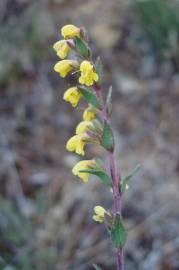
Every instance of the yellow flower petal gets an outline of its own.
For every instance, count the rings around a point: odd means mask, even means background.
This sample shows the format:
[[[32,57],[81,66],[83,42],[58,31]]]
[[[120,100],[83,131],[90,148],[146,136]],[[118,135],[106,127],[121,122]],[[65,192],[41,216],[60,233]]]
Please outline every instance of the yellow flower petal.
[[[96,215],[92,215],[94,216],[92,217],[94,221],[102,223],[104,220],[104,219]]]
[[[105,214],[109,214],[108,215],[110,214],[101,206],[99,205],[94,207],[94,212],[95,214],[93,216],[93,220],[94,220],[101,223],[102,222],[103,222],[105,218]]]
[[[93,125],[91,121],[83,121],[81,122],[80,122],[76,128],[76,134],[81,134],[86,132],[90,130],[91,127],[92,129]]]
[[[95,214],[100,216],[104,217],[105,213],[107,212],[102,206],[98,205],[99,206],[95,206],[94,209]]]
[[[89,111],[91,110],[87,108],[84,112],[83,115],[83,120],[87,121],[91,121],[91,120],[95,119],[96,115],[93,111]]]
[[[59,73],[62,78],[63,78],[73,69],[78,67],[78,62],[74,60],[64,60],[57,62],[58,63],[54,66],[54,70]]]
[[[94,82],[97,82],[99,78],[98,74],[96,73],[95,73],[93,65],[88,61],[86,60],[82,62],[80,66],[81,76],[79,77],[79,81],[81,84],[85,84],[86,86],[90,86],[94,84]]]
[[[80,28],[77,27],[73,25],[70,24],[68,25],[63,26],[61,30],[61,34],[64,38],[65,39],[73,38],[77,36],[80,36]]]
[[[67,143],[66,145],[66,149],[71,152],[75,152],[80,155],[84,156],[85,152],[84,154],[84,148],[85,144],[89,141],[90,138],[85,134],[79,134],[81,135],[76,135],[70,138]]]
[[[71,103],[73,107],[76,107],[78,104],[81,97],[81,95],[77,87],[73,87],[69,88],[69,89],[65,91],[63,98],[66,101]]]
[[[67,40],[59,40],[61,41],[57,41],[54,45],[53,47],[59,57],[62,59],[66,58],[71,48],[70,47],[66,41]]]
[[[79,141],[79,142],[76,147],[76,154],[78,154],[84,156],[85,155],[84,151],[84,147],[86,143],[82,141]]]
[[[84,170],[86,170],[90,168],[95,166],[96,164],[97,163],[93,160],[83,160],[79,162],[73,167],[72,172],[73,174],[78,176],[80,178],[85,182],[88,182],[89,174],[90,173],[83,173],[79,171]]]

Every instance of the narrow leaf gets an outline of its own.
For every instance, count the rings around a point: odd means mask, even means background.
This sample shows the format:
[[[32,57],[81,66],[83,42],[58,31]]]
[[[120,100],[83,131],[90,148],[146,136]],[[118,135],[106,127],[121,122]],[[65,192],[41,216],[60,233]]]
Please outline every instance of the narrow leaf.
[[[110,178],[105,171],[98,169],[89,169],[87,170],[81,170],[78,172],[83,173],[89,173],[98,177],[99,177],[106,186],[111,186],[111,182]]]
[[[129,181],[130,181],[133,176],[137,173],[141,166],[139,163],[132,172],[122,179],[121,183],[120,188],[121,193],[124,193],[128,188]]]
[[[106,100],[106,106],[105,104],[106,108],[106,111],[109,116],[111,115],[112,109],[112,104],[111,100],[112,96],[112,86],[110,86],[108,92]]]
[[[114,222],[113,226],[112,224],[111,232],[111,236],[112,242],[114,246],[114,247],[119,248],[125,247],[124,246],[127,238],[127,234],[126,232],[123,224],[122,223],[120,215],[116,215]]]
[[[76,48],[82,56],[87,57],[89,56],[89,50],[87,46],[84,41],[80,38],[79,37],[75,37],[75,42]]]
[[[102,270],[102,268],[95,264],[93,264],[94,269],[97,270]]]
[[[102,136],[101,139],[101,145],[107,150],[112,152],[114,148],[114,139],[113,135],[112,130],[109,124],[105,121],[104,123]]]
[[[95,108],[99,108],[99,102],[96,95],[87,89],[86,87],[82,86],[78,86],[78,88],[83,97],[85,98],[88,103],[92,104]]]

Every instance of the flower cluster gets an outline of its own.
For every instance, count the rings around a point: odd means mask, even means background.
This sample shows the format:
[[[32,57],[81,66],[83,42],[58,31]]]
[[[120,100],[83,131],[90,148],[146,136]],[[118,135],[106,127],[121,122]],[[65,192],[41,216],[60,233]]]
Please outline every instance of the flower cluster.
[[[97,67],[95,65],[90,59],[90,51],[86,40],[85,39],[85,34],[83,30],[73,25],[66,25],[62,27],[61,32],[63,39],[56,42],[53,47],[57,55],[61,60],[55,64],[54,69],[62,78],[66,77],[70,73],[74,72],[79,75],[77,84],[72,86],[64,92],[63,99],[68,102],[75,108],[79,105],[80,100],[83,96],[87,101],[87,106],[84,111],[82,116],[83,120],[77,125],[75,135],[70,138],[67,142],[66,147],[67,150],[83,156],[85,155],[85,145],[89,143],[96,144],[100,144],[100,140],[102,133],[102,126],[101,121],[97,120],[100,109],[97,105],[94,104],[93,99],[97,99],[95,92],[93,88],[97,85],[100,76],[97,71]],[[75,165],[72,170],[72,173],[80,178],[84,182],[88,182],[90,174],[94,174],[102,170],[101,164],[100,164],[94,159],[89,160],[82,160]],[[95,213],[93,219],[98,222],[103,222],[107,213],[108,213],[105,209],[100,206],[96,206],[94,209]],[[77,59],[67,59],[71,51],[77,52]],[[88,88],[92,86],[92,90]]]

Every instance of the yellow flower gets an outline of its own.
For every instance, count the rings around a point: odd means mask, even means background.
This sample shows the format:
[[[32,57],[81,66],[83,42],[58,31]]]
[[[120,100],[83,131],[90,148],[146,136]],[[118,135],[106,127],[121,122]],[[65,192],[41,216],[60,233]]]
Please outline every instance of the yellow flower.
[[[77,68],[78,68],[78,62],[74,60],[64,60],[57,62],[58,63],[54,66],[54,70],[59,73],[62,78],[64,78],[72,69]]]
[[[95,206],[94,209],[94,211],[93,220],[97,222],[101,222],[100,223],[104,222],[105,217],[105,213],[106,214],[110,215],[109,214],[103,207],[98,205],[99,206]]]
[[[66,41],[67,40],[59,40],[61,41],[57,41],[53,46],[54,49],[59,57],[62,59],[66,58],[71,48],[70,47]]]
[[[73,107],[76,107],[78,104],[81,96],[80,92],[77,87],[73,87],[69,88],[69,89],[65,91],[63,98],[66,101],[71,103]]]
[[[90,121],[96,118],[96,113],[95,115],[94,111],[90,110],[90,108],[88,108],[84,111],[83,116],[83,120],[88,121]]]
[[[80,28],[77,27],[73,25],[70,24],[68,25],[63,26],[61,30],[61,34],[64,38],[65,39],[73,38],[77,36],[80,36]]]
[[[79,162],[73,167],[72,172],[73,174],[78,176],[80,178],[85,182],[88,182],[89,174],[90,173],[83,173],[79,171],[83,170],[87,170],[91,168],[95,167],[96,163],[94,160],[84,160]]]
[[[83,121],[81,122],[80,122],[76,128],[76,134],[80,134],[84,133],[88,131],[92,128],[93,128],[93,123],[90,121]]]
[[[85,134],[79,134],[74,136],[69,139],[66,145],[66,149],[71,152],[75,152],[80,155],[84,156],[84,148],[85,144],[89,141],[90,137]]]
[[[97,73],[95,73],[93,65],[88,61],[86,61],[86,60],[82,62],[80,66],[81,76],[79,77],[79,81],[81,84],[85,84],[85,85],[89,86],[93,85],[93,83],[98,81],[99,77]]]

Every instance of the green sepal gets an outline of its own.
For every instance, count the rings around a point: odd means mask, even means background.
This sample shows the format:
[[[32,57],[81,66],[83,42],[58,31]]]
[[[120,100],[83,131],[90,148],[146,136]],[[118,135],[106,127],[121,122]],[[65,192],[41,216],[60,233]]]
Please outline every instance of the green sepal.
[[[122,179],[120,186],[120,192],[123,193],[125,192],[128,186],[129,182],[133,176],[137,173],[141,166],[139,163],[132,172]]]
[[[103,162],[99,157],[95,157],[94,159],[96,163],[98,168],[102,168],[103,166]]]
[[[114,222],[111,228],[111,239],[114,246],[114,247],[119,248],[123,248],[126,242],[127,238],[127,234],[123,224],[121,218],[119,214],[117,214],[115,218]]]
[[[83,173],[88,173],[96,176],[100,178],[104,184],[105,185],[109,187],[110,185],[111,187],[111,180],[109,176],[106,172],[101,169],[97,168],[95,169],[94,167],[93,169],[81,170],[78,172]]]
[[[111,103],[112,95],[112,86],[110,86],[108,92],[106,99],[106,104],[105,105],[106,111],[109,117],[111,115],[112,111],[112,101]]]
[[[86,100],[86,101],[92,105],[96,108],[99,108],[99,102],[97,96],[86,88],[86,87],[79,85],[77,86],[81,94]]]
[[[96,62],[95,65],[96,73],[98,74],[99,78],[98,82],[96,83],[99,85],[101,85],[101,81],[103,70],[103,65],[100,57],[98,57]]]
[[[89,50],[87,46],[84,41],[80,38],[79,37],[75,37],[74,39],[75,41],[75,45],[78,52],[84,57],[88,57],[89,55]]]
[[[113,152],[114,148],[114,139],[111,127],[110,126],[107,122],[108,121],[105,121],[103,126],[103,130],[101,140],[101,145],[107,150],[111,152]]]
[[[95,264],[93,264],[94,269],[97,270],[102,270],[102,268]]]
[[[93,124],[95,131],[97,131],[101,132],[103,127],[101,123],[98,119],[95,119],[91,121]]]

